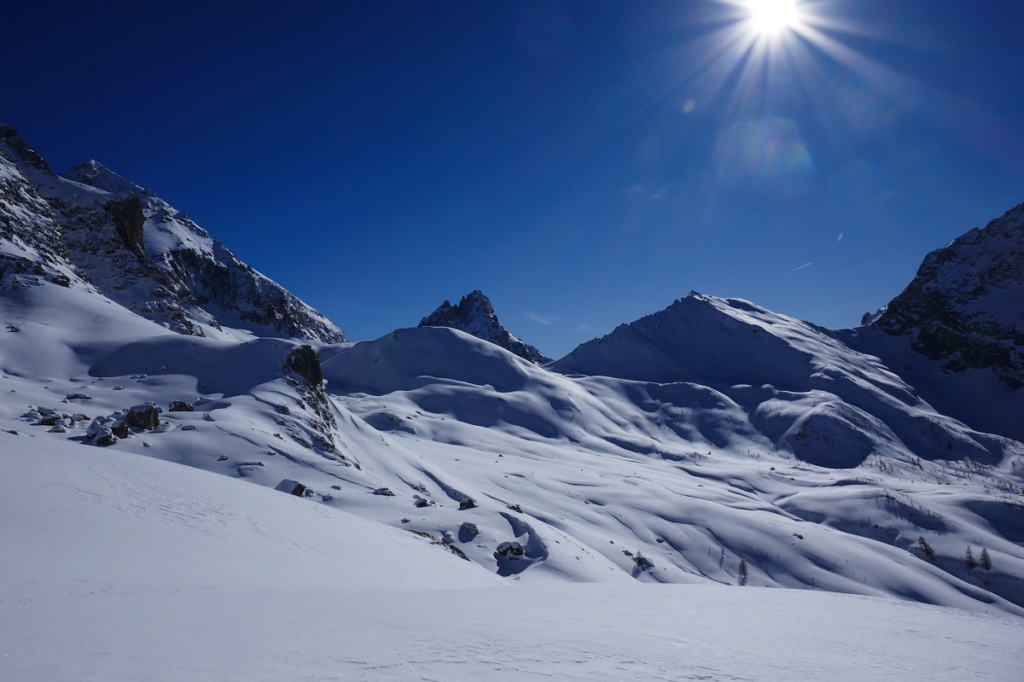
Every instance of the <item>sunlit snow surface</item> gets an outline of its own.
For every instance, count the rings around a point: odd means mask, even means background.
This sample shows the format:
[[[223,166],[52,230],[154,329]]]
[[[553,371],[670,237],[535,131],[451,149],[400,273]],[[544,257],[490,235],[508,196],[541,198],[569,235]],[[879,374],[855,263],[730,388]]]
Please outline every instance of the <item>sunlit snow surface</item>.
[[[454,329],[404,329],[372,342],[318,346],[326,382],[329,420],[282,363],[299,342],[275,338],[217,339],[180,336],[125,310],[88,287],[37,283],[0,296],[0,679],[22,680],[473,679],[488,677],[783,679],[1019,679],[1024,567],[1020,443],[973,431],[935,411],[871,357],[856,354],[814,328],[739,301],[689,298],[544,369]],[[85,440],[90,421],[148,401],[161,406],[161,425],[101,448]],[[962,559],[967,547],[990,554],[993,568],[968,570]],[[272,490],[287,478],[307,486],[308,498]],[[169,412],[172,399],[193,402],[195,412]],[[498,553],[503,543],[519,543],[520,557]],[[919,536],[936,551],[934,563],[922,555]],[[740,561],[749,568],[748,587],[738,587]],[[62,430],[38,422],[57,413]]]
[[[58,442],[0,433],[5,475],[0,481],[0,541],[6,549],[0,557],[0,680],[83,680],[437,680],[522,679],[908,680],[1019,679],[1024,620],[888,600],[805,591],[693,586],[534,584],[504,581],[418,538],[305,500],[198,471],[115,451],[70,447]]]

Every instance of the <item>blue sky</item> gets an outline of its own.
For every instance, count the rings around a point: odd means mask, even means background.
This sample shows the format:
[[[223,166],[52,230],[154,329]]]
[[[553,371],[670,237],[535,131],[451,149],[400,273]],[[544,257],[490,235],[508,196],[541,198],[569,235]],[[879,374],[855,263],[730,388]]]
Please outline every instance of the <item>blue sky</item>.
[[[507,328],[550,355],[561,356],[577,344],[667,305],[690,291],[741,298],[829,327],[851,326],[901,291],[926,253],[1024,201],[1024,68],[1019,2],[1008,0],[806,0],[799,4],[801,23],[770,38],[753,33],[741,0],[599,0],[519,2],[255,2],[142,0],[131,3],[19,3],[6,8],[0,117],[16,126],[58,172],[92,157],[183,210],[245,260],[327,314],[354,339],[372,338],[417,322],[442,302],[479,288],[490,296]]]

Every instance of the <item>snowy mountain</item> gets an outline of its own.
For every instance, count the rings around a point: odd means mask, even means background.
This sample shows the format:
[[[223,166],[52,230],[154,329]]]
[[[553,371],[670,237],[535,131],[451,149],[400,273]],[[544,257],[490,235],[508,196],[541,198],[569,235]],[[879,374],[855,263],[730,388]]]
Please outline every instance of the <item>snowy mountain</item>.
[[[974,387],[1017,393],[990,367],[941,372],[941,360],[913,361],[912,377],[887,358],[915,354],[906,335],[891,335],[874,325],[834,333],[743,301],[693,294],[544,365],[502,346],[492,305],[477,291],[409,329],[358,343],[340,342],[340,332],[153,195],[92,162],[58,177],[18,137],[6,132],[0,162],[0,544],[25,550],[0,553],[0,595],[12,595],[0,627],[0,678],[58,680],[89,675],[105,679],[278,678],[300,666],[314,678],[349,675],[475,679],[489,671],[614,679],[623,675],[858,679],[893,667],[927,679],[962,679],[965,669],[995,679],[1017,680],[1024,591],[1024,443],[946,411],[915,379],[992,380]],[[798,636],[842,655],[778,661],[775,653]],[[995,293],[970,310],[1003,320]],[[980,393],[951,403],[995,402],[1002,393]],[[119,666],[100,653],[113,651],[132,663]]]
[[[867,326],[838,333],[850,345],[881,357],[897,374],[920,390],[922,396],[942,411],[981,429],[1024,440],[1024,343],[1024,203],[980,229],[975,228],[926,256],[916,275],[906,289],[877,314],[866,318]]]
[[[543,364],[551,360],[534,347],[527,344],[511,334],[501,325],[490,300],[480,290],[474,290],[462,298],[458,304],[453,307],[447,299],[433,313],[422,320],[418,326],[447,327],[457,329],[501,347],[531,362]]]
[[[4,211],[3,254],[10,267],[4,269],[4,287],[25,286],[31,276],[44,277],[73,286],[87,282],[116,303],[185,335],[237,336],[232,330],[243,330],[248,334],[280,336],[332,342],[345,341],[343,333],[322,315],[237,258],[199,226],[148,190],[134,185],[93,160],[74,168],[65,176],[56,175],[11,126],[0,124],[0,211]]]

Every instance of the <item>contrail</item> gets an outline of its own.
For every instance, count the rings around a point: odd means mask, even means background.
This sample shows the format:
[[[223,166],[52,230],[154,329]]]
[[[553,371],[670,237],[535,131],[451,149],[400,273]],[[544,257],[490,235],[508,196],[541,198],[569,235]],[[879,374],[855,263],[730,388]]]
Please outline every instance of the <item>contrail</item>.
[[[801,270],[808,267],[812,265],[812,264],[813,263],[809,262],[794,268],[791,270],[787,272],[787,274]]]

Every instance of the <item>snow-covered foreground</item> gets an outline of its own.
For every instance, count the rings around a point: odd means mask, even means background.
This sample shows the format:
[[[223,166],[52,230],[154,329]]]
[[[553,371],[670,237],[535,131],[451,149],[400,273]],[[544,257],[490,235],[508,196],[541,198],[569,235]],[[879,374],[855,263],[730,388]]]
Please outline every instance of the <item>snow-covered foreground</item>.
[[[0,519],[0,679],[37,681],[264,680],[692,679],[747,680],[1018,680],[1024,673],[1024,620],[897,601],[810,591],[687,585],[528,583],[500,579],[475,563],[465,562],[426,539],[319,504],[221,476],[144,457],[56,440],[0,432]]]

